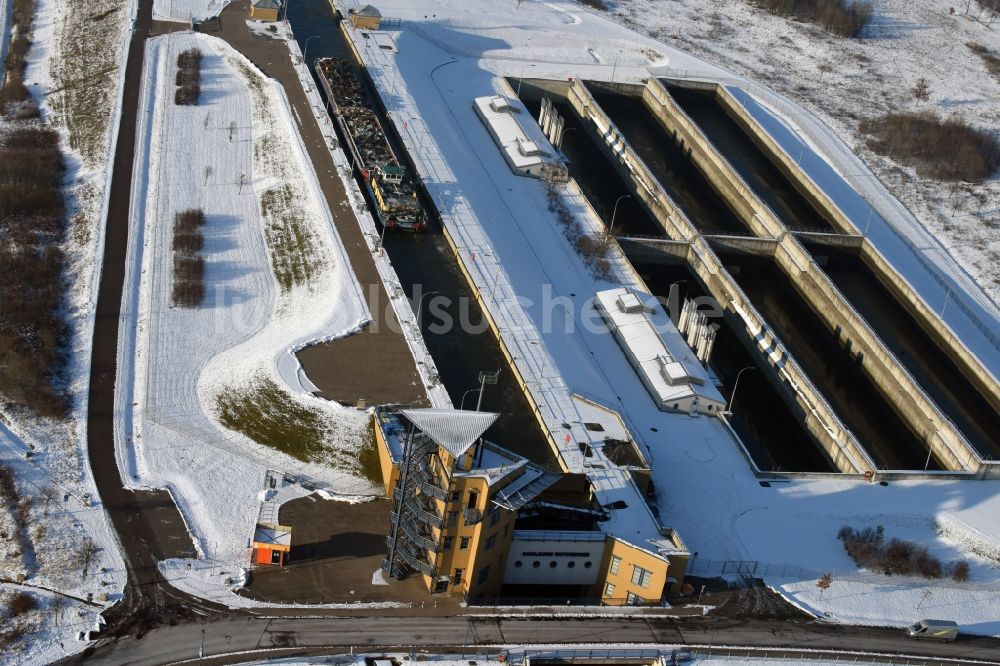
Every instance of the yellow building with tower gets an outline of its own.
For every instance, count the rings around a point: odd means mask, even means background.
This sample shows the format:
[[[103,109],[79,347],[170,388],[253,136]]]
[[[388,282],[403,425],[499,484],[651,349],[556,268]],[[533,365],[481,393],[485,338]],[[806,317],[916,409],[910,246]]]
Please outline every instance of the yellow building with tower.
[[[460,595],[471,601],[513,597],[584,600],[611,605],[659,604],[668,590],[681,583],[689,555],[676,533],[658,526],[636,482],[648,479],[638,465],[610,466],[595,474],[564,474],[547,470],[485,439],[484,434],[499,416],[494,413],[441,409],[382,409],[374,410],[374,429],[386,493],[394,500],[383,570],[397,579],[418,573],[431,594]]]

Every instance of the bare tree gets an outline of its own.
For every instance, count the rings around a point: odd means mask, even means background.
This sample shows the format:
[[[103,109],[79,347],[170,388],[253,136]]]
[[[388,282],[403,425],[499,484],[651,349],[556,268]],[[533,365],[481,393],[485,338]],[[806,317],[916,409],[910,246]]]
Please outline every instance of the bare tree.
[[[820,589],[820,599],[822,599],[824,592],[831,587],[832,583],[832,573],[826,573],[816,582],[816,587]]]
[[[917,81],[911,92],[916,100],[923,102],[928,100],[930,96],[930,90],[928,81],[922,77],[917,80]]]
[[[82,574],[81,578],[85,578],[89,567],[92,563],[98,551],[98,548],[92,539],[85,537],[77,549],[76,556],[80,562],[82,567]]]
[[[59,491],[53,484],[46,484],[40,489],[39,493],[42,499],[43,505],[43,513],[47,516],[50,505],[55,499],[57,496]]]

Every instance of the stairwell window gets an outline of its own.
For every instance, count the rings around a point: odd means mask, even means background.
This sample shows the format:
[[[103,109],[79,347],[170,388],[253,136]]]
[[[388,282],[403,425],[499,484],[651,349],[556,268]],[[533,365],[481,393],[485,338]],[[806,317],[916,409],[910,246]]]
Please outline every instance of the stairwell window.
[[[460,547],[459,545],[460,550],[465,550],[469,548],[470,541],[470,537],[460,537]]]
[[[636,585],[643,588],[648,588],[653,573],[638,566],[634,566],[631,582]]]
[[[449,550],[453,547],[453,543],[454,537],[450,536],[446,536],[444,539],[443,550]]]
[[[464,574],[464,569],[460,568],[455,568],[452,581],[453,585],[460,585],[462,581],[462,578]]]

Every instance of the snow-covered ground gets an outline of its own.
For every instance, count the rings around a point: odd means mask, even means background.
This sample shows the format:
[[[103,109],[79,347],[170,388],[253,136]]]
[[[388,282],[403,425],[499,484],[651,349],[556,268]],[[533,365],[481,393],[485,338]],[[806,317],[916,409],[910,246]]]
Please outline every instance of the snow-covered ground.
[[[26,639],[7,647],[9,663],[50,662],[83,649],[85,644],[75,641],[76,632],[95,628],[100,608],[118,599],[126,579],[116,535],[111,530],[92,479],[86,445],[87,392],[90,364],[90,349],[97,284],[103,247],[103,224],[123,80],[125,47],[135,3],[107,0],[79,3],[38,0],[25,80],[42,105],[43,118],[60,132],[67,164],[66,193],[71,223],[64,248],[68,263],[66,275],[71,276],[66,309],[73,336],[69,342],[67,380],[73,406],[65,422],[41,421],[0,408],[0,463],[14,471],[19,495],[31,501],[28,517],[30,549],[16,562],[3,562],[3,577],[26,573],[25,586],[5,585],[5,595],[19,589],[35,595],[39,607],[16,620],[26,628]],[[80,547],[89,541],[97,548],[85,574],[79,563]],[[10,1],[0,2],[0,25],[7,21]],[[76,601],[92,595],[94,604]],[[5,618],[4,632],[15,623]],[[86,60],[78,57],[80,51],[88,53]],[[84,20],[99,15],[100,21]]]
[[[548,212],[542,183],[513,176],[471,107],[473,98],[503,90],[495,75],[559,78],[571,76],[636,80],[648,74],[647,67],[664,65],[728,79],[731,75],[611,23],[601,15],[567,2],[522,3],[514,18],[486,1],[405,2],[387,0],[379,5],[384,15],[403,18],[402,30],[390,34],[399,52],[364,47],[372,42],[353,34],[368,68],[478,287],[490,296],[485,301],[558,442],[567,434],[562,424],[582,421],[567,395],[574,390],[621,411],[639,443],[651,458],[661,521],[677,529],[695,558],[694,570],[705,575],[723,574],[722,560],[756,561],[766,580],[804,607],[850,622],[903,626],[935,602],[939,610],[975,633],[1000,634],[1000,607],[995,592],[1000,586],[999,482],[936,481],[871,484],[848,479],[803,480],[762,487],[748,469],[731,432],[718,420],[659,413],[614,340],[593,323],[589,300],[608,283],[595,280]],[[910,538],[948,560],[966,557],[973,571],[967,584],[869,576],[853,568],[835,534],[845,524],[861,527],[884,525],[888,537]],[[834,573],[833,587],[819,599],[816,572]],[[635,278],[618,270],[614,280],[628,284]]]
[[[197,21],[214,16],[221,12],[231,0],[154,0],[153,9],[154,19],[181,22]]]
[[[292,351],[312,341],[342,336],[356,331],[369,314],[291,119],[291,112],[281,89],[221,40],[191,33],[176,33],[148,42],[141,105],[133,199],[116,396],[119,466],[132,486],[169,487],[203,556],[196,571],[216,570],[216,576],[194,577],[180,588],[240,581],[248,557],[246,545],[257,516],[266,470],[272,468],[308,478],[335,494],[354,496],[377,492],[353,467],[367,427],[368,414],[312,397]],[[219,398],[239,394],[262,384],[276,385],[288,401],[317,415],[328,433],[325,451],[304,463],[222,427],[218,422]],[[171,307],[172,224],[175,212],[189,208],[204,209],[205,301],[197,308]],[[197,106],[174,105],[174,73],[179,52],[194,47],[203,51],[201,95]],[[306,278],[282,285],[271,262],[282,264],[281,240],[274,232],[277,222],[294,218],[305,241],[293,256],[304,261]],[[263,210],[261,200],[270,192],[280,192],[281,211]],[[186,563],[174,561],[172,575],[189,570]]]

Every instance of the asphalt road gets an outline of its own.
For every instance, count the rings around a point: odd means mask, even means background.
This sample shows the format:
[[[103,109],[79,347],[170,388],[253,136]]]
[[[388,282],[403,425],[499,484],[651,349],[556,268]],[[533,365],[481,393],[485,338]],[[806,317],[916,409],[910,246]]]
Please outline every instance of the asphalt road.
[[[934,657],[1000,663],[1000,642],[995,639],[964,637],[952,644],[917,642],[904,638],[900,630],[851,627],[811,623],[754,621],[700,618],[695,620],[649,617],[496,618],[497,617],[362,617],[340,618],[236,618],[204,623],[159,627],[150,631],[140,640],[125,640],[95,651],[87,660],[87,664],[163,664],[197,658],[204,628],[205,657],[243,651],[276,648],[299,653],[315,648],[327,648],[331,651],[374,651],[384,646],[420,648],[536,644],[636,644],[742,646],[751,645],[778,649],[777,653],[822,649],[874,651],[886,655],[909,654],[929,657],[924,663],[936,663]],[[249,660],[245,654],[212,661],[223,664]]]

